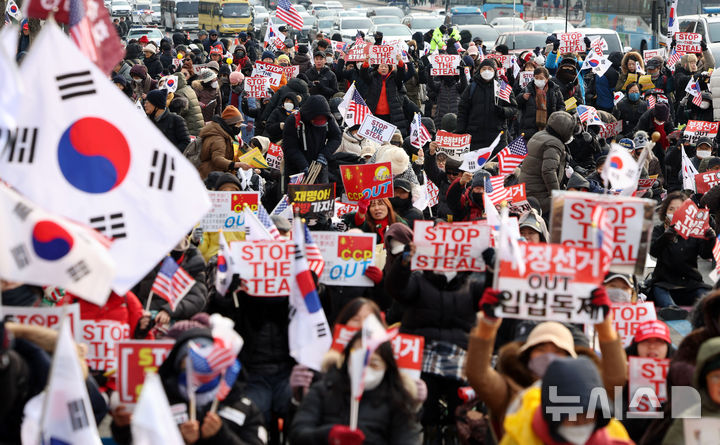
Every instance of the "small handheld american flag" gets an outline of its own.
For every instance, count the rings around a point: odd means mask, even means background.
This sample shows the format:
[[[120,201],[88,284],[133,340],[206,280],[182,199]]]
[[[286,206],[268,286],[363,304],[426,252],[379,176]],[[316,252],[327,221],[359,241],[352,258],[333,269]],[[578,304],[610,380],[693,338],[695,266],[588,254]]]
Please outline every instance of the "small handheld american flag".
[[[178,303],[189,291],[195,283],[194,279],[169,256],[164,259],[151,288],[151,293],[160,297],[167,301],[170,305],[171,309],[174,311]]]
[[[362,124],[366,116],[372,114],[365,101],[353,85],[353,93],[347,106],[347,112],[345,117],[346,123],[350,126]]]
[[[656,103],[656,99],[654,95],[650,95],[647,99],[648,105],[648,109],[652,109],[655,107]]]
[[[507,102],[510,102],[510,97],[512,93],[512,87],[508,84],[502,80],[500,80],[499,83],[496,83],[495,89],[497,97]]]
[[[507,175],[512,173],[514,169],[519,166],[528,154],[526,143],[524,137],[520,136],[498,153],[499,169],[499,175]]]
[[[509,200],[511,196],[510,190],[504,187],[504,176],[493,176],[485,180],[485,192],[493,205],[499,205],[501,202]]]

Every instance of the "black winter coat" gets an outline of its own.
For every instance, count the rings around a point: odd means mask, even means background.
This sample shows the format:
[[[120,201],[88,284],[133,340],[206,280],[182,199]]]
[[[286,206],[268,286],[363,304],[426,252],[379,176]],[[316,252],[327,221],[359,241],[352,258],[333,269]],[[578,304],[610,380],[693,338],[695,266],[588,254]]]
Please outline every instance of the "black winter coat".
[[[520,132],[524,134],[525,139],[528,140],[539,130],[536,123],[536,113],[537,109],[536,100],[537,91],[534,81],[532,81],[516,95],[516,99],[519,110],[519,124]],[[558,86],[548,81],[546,95],[547,118],[554,112],[566,110],[562,94]],[[526,92],[531,96],[526,100],[523,96]]]
[[[622,120],[622,133],[623,137],[628,137],[632,138],[636,127],[640,118],[647,110],[647,103],[645,100],[641,99],[635,102],[630,101],[627,96],[621,99],[615,107],[613,111],[613,116],[618,120]]]
[[[163,72],[163,66],[159,59],[158,54],[153,54],[151,57],[142,59],[142,63],[148,68],[148,75],[153,79],[157,79],[161,77]]]
[[[169,74],[174,72],[173,61],[177,58],[173,54],[173,50],[167,50],[169,51],[164,51],[160,54],[159,59],[163,67],[163,72]]]
[[[337,78],[331,68],[325,66],[319,71],[313,66],[297,77],[307,81],[309,91],[311,95],[321,95],[329,100],[334,94],[338,92],[338,87]]]
[[[564,101],[569,99],[571,97],[575,97],[578,105],[583,104],[584,100],[581,89],[576,80],[568,83],[564,83],[556,77],[552,77],[549,81],[556,84],[560,89]]]
[[[438,189],[438,195],[437,216],[442,219],[446,220],[448,215],[453,213],[448,204],[447,199],[447,193],[451,183],[446,173],[438,168],[436,159],[436,155],[430,155],[428,151],[426,151],[424,157],[424,163],[423,167],[428,179],[434,183]]]
[[[699,271],[697,261],[698,257],[705,259],[711,258],[715,239],[710,240],[693,238],[684,239],[676,233],[667,233],[663,223],[655,226],[652,233],[652,239],[649,253],[658,260],[652,276],[653,284],[670,290],[680,288],[685,289],[710,288],[703,281],[703,277]]]
[[[471,150],[475,150],[489,146],[501,131],[507,132],[509,120],[515,117],[517,113],[517,103],[511,93],[509,102],[496,98],[493,82],[486,82],[480,77],[478,72],[462,94],[458,107],[457,125],[455,133],[460,134],[470,133],[471,137]],[[506,145],[507,139],[504,134],[495,151],[501,150]]]
[[[434,119],[436,128],[440,128],[442,119],[446,114],[451,113],[457,114],[460,96],[467,86],[467,79],[464,72],[462,76],[430,76],[428,83],[429,90],[434,93],[437,107]]]
[[[183,152],[190,142],[189,134],[186,122],[182,117],[165,109],[158,120],[154,121],[155,126],[164,134],[166,138],[182,152]]]
[[[276,143],[282,139],[283,131],[280,124],[285,122],[290,113],[283,108],[285,100],[290,99],[296,107],[297,106],[296,99],[296,94],[291,91],[286,93],[276,107],[271,113],[265,125],[264,135],[268,137],[272,143]]]
[[[675,89],[675,99],[679,102],[686,94],[685,90],[694,73],[689,71],[680,64],[677,64],[675,72],[673,76],[673,82]]]
[[[409,122],[404,111],[403,104],[404,101],[403,80],[405,76],[405,69],[404,65],[398,65],[396,69],[387,74],[384,81],[377,70],[364,66],[360,70],[361,76],[367,85],[369,90],[365,99],[368,106],[373,114],[377,114],[376,111],[380,98],[383,82],[385,83],[386,97],[390,113],[390,123],[396,126],[403,136],[407,136],[408,130]]]

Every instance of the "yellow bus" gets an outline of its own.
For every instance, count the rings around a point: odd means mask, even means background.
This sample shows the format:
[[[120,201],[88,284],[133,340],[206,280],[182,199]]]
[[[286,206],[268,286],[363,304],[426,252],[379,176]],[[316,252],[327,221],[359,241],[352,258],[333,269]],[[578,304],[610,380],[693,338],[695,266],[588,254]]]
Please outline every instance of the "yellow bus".
[[[251,31],[253,28],[253,15],[251,6],[247,0],[200,0],[198,8],[198,20],[200,29],[207,30],[217,30],[220,35],[237,33],[243,31]]]

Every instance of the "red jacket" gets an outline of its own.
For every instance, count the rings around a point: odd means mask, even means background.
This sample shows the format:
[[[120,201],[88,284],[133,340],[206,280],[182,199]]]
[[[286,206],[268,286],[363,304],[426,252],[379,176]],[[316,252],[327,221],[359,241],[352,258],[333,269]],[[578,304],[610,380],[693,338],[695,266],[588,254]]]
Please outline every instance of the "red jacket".
[[[132,336],[143,313],[143,308],[138,298],[131,292],[127,292],[123,298],[113,291],[104,306],[99,306],[68,293],[59,304],[65,304],[80,303],[80,309],[81,319],[86,320],[113,320],[128,324],[130,328],[131,337]],[[149,333],[144,339],[154,339],[153,333]]]

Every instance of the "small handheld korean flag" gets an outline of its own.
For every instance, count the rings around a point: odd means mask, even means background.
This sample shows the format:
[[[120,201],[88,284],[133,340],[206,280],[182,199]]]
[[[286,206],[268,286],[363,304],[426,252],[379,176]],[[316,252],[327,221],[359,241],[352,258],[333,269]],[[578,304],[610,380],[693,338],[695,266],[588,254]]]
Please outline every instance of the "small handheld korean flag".
[[[138,401],[133,412],[131,423],[133,445],[185,445],[175,421],[159,376],[155,372],[146,375]]]
[[[53,22],[48,21],[37,36],[20,70],[24,83],[34,86],[23,98],[17,118],[19,125],[13,141],[0,158],[0,176],[25,196],[53,212],[87,225],[115,241],[109,251],[117,266],[117,274],[113,282],[113,290],[122,295],[138,282],[185,236],[210,208],[209,198],[197,170],[165,137],[147,117],[138,113],[132,104]]]
[[[18,21],[22,20],[22,13],[16,2],[13,0],[8,0],[6,7],[6,11],[5,11],[9,16]]]
[[[638,166],[636,162],[626,149],[617,144],[612,144],[611,149],[607,157],[601,174],[606,184],[609,182],[616,190],[620,190],[636,186]]]
[[[694,165],[685,152],[684,148],[681,146],[681,154],[683,185],[683,190],[689,190],[696,191],[696,187],[695,176],[698,172]]]

